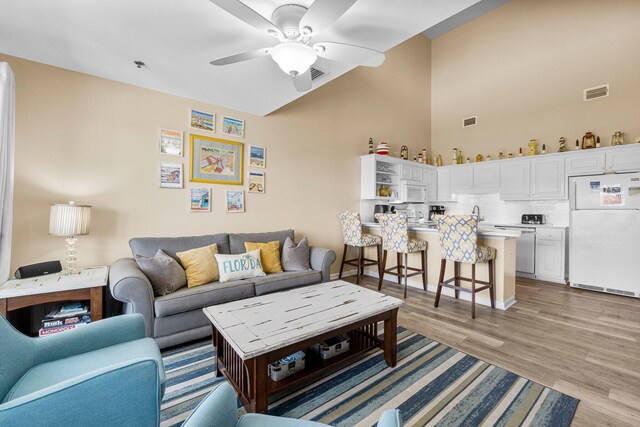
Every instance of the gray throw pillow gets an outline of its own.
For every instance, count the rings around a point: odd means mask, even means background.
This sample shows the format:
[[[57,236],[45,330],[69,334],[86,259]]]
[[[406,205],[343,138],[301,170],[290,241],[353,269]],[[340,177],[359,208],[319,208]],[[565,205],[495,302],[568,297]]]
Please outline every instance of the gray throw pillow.
[[[307,238],[305,237],[301,240],[297,246],[295,244],[288,236],[283,245],[282,257],[282,267],[284,271],[293,271],[310,270],[309,256],[310,258],[309,246]]]
[[[186,277],[184,269],[171,257],[159,249],[153,258],[146,257],[141,255],[135,255],[135,261],[143,272],[149,279],[153,288],[155,296],[163,296],[173,292],[186,285]]]

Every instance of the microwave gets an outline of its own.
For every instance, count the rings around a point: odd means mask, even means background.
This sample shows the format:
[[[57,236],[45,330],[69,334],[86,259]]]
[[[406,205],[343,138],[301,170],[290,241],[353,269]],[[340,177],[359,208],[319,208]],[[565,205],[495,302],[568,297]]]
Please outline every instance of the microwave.
[[[424,203],[427,199],[428,191],[426,187],[422,185],[416,184],[412,184],[406,181],[401,181],[400,186],[400,198],[402,202],[409,203],[413,202],[416,203]]]

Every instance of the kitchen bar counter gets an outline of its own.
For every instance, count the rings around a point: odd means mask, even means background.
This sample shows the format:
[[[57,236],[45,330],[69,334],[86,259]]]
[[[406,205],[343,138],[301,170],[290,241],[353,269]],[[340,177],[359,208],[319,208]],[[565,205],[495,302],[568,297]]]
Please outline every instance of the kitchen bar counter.
[[[492,225],[480,224],[478,238],[479,245],[492,247],[496,249],[496,258],[494,262],[495,274],[495,290],[496,308],[505,310],[515,303],[515,278],[516,240],[520,235],[520,230],[508,230],[494,229]],[[441,249],[437,229],[430,227],[426,224],[410,224],[410,236],[428,241],[427,257],[428,287],[428,292],[435,292],[441,264]],[[488,270],[486,262],[476,266],[476,276],[478,280],[488,280]],[[476,303],[490,307],[489,291],[485,290],[476,295]],[[379,223],[363,223],[364,231],[372,234],[381,235]],[[409,254],[409,266],[418,268],[420,264],[420,258],[419,254]],[[409,279],[409,286],[422,289],[421,276],[415,276]],[[461,268],[462,276],[471,278],[471,265],[462,263]],[[376,248],[365,248],[365,257],[376,260]],[[396,265],[396,256],[391,253],[387,258],[387,269]],[[448,262],[445,275],[445,280],[453,276],[453,262]],[[377,267],[373,266],[366,269],[368,275],[378,277]],[[443,288],[442,295],[453,297],[455,292],[451,289]],[[459,299],[470,300],[471,294],[461,291]],[[384,279],[397,283],[396,276],[387,275]],[[440,304],[452,304],[451,300],[444,298]],[[470,283],[462,281],[462,286],[470,287]]]

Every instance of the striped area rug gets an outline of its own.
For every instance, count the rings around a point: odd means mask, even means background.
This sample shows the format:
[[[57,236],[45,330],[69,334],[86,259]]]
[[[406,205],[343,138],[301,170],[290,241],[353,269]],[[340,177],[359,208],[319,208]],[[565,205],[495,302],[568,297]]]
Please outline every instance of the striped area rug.
[[[337,426],[373,426],[384,409],[399,408],[406,426],[549,426],[558,427],[570,425],[579,401],[573,398],[403,328],[398,328],[398,365],[394,368],[387,367],[381,351],[373,350],[356,363],[269,404],[269,414],[316,421]],[[194,344],[164,352],[163,357],[167,374],[167,388],[162,405],[161,426],[178,426],[205,395],[225,378],[215,378],[213,371],[215,357],[212,344],[208,341]],[[245,412],[239,403],[239,415]]]

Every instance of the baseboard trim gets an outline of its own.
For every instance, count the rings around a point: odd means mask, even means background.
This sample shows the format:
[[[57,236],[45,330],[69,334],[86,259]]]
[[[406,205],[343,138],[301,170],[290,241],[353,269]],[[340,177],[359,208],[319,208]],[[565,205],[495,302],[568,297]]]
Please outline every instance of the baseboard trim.
[[[496,301],[496,309],[506,310],[515,304],[516,300],[514,296],[505,301]],[[417,278],[409,278],[408,285],[413,288],[423,290],[422,282],[418,275]],[[476,297],[476,303],[482,305],[490,307],[491,305],[490,297],[477,294]],[[364,273],[368,276],[378,279],[379,275],[376,269],[365,268]],[[455,298],[455,292],[453,289],[443,288],[442,295]],[[458,298],[465,301],[471,301],[471,293],[461,292]],[[437,291],[437,284],[427,284],[427,291],[434,293]],[[398,277],[390,275],[385,275],[385,280],[396,282]],[[343,277],[356,275],[356,270],[351,270],[343,273]],[[338,279],[338,273],[331,275],[332,280]]]

